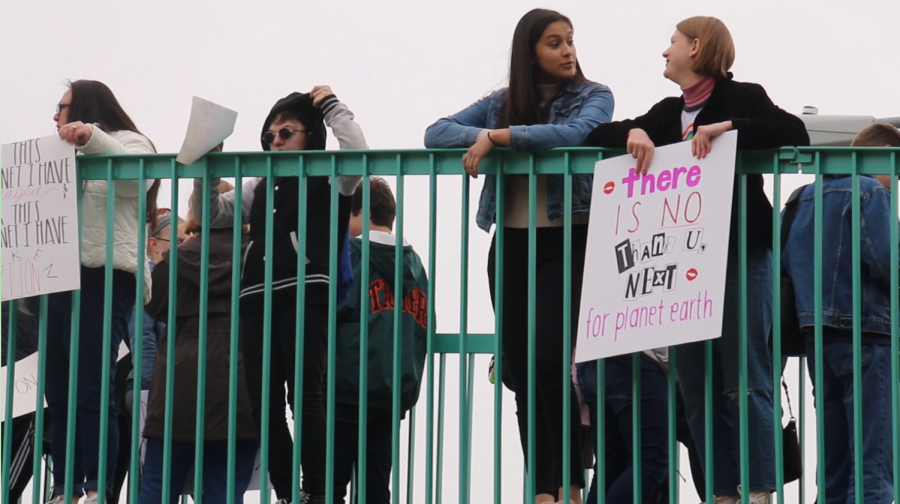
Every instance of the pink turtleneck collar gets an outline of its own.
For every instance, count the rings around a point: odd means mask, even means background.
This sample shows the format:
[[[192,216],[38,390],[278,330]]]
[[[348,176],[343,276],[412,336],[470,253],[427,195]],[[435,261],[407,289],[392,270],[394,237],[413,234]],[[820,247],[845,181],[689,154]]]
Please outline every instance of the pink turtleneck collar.
[[[715,79],[708,76],[689,86],[682,88],[686,108],[695,107],[705,102],[710,97],[715,85]]]

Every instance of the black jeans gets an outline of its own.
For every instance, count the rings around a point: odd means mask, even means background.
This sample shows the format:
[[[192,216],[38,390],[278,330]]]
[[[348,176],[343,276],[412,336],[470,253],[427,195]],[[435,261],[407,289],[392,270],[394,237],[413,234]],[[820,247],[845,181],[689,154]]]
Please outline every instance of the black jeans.
[[[104,268],[82,268],[79,347],[75,353],[71,348],[72,292],[55,293],[49,296],[45,395],[51,420],[51,455],[54,461],[53,467],[54,485],[53,496],[62,495],[67,477],[74,479],[74,495],[80,497],[82,490],[97,490],[100,456],[106,456],[106,491],[109,495],[113,490],[118,453],[119,432],[116,412],[115,391],[116,364],[120,343],[127,334],[128,321],[134,308],[136,283],[135,274],[115,269],[113,273],[110,352],[108,361],[102,363],[104,314]],[[65,475],[69,376],[69,366],[73,356],[78,361],[76,424],[74,448],[74,474]],[[109,405],[106,411],[101,411],[102,371],[104,366],[109,367]],[[107,454],[99,453],[101,415],[108,415]]]
[[[535,469],[536,493],[556,495],[563,482],[562,470],[564,453],[562,412],[563,394],[570,394],[570,429],[569,458],[571,466],[570,485],[585,487],[581,447],[581,419],[578,400],[573,382],[564,390],[562,377],[571,370],[571,354],[574,349],[588,225],[574,225],[572,229],[571,314],[571,348],[563,349],[564,228],[538,228],[536,244],[536,272],[528,270],[528,229],[504,229],[503,286],[503,377],[510,377],[515,394],[521,442],[526,456],[528,451],[528,279],[530,274],[536,278],[536,300],[535,405]],[[495,234],[488,261],[488,271],[492,301],[497,312],[495,285]]]
[[[367,422],[366,479],[366,502],[373,504],[391,504],[390,484],[390,478],[392,467],[392,412],[387,410],[368,408],[366,418]],[[336,408],[335,431],[335,502],[343,503],[353,474],[357,474],[359,441],[358,407],[338,404]]]
[[[294,404],[296,331],[296,311],[292,309],[274,310],[271,316],[271,362],[263,363],[263,314],[241,314],[243,337],[243,352],[248,389],[253,407],[253,416],[258,428],[262,425],[262,373],[268,373],[270,378],[269,401],[269,477],[279,499],[291,497],[294,478],[299,476],[293,474],[293,443],[285,415],[285,382],[288,388],[287,401],[293,413],[297,411]],[[328,305],[307,303],[305,307],[303,367],[301,458],[303,473],[303,490],[310,495],[324,495],[326,474],[326,421],[324,405],[325,375],[327,351]]]

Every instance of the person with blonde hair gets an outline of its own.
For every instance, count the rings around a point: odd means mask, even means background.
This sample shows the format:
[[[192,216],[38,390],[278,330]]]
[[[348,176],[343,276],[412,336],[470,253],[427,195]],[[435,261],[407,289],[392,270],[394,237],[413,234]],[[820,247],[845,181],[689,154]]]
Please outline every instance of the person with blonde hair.
[[[771,278],[772,207],[763,190],[762,175],[745,175],[747,225],[746,238],[739,234],[738,176],[734,185],[727,267],[722,336],[712,341],[713,349],[713,479],[707,478],[719,503],[737,503],[742,492],[749,492],[752,503],[768,503],[775,484],[773,380],[772,355],[767,343],[772,325]],[[730,32],[722,21],[713,17],[692,17],[678,23],[669,47],[662,54],[666,61],[664,76],[680,86],[682,96],[666,98],[655,105],[643,117],[599,125],[588,138],[587,145],[625,149],[636,161],[636,171],[645,174],[650,166],[655,146],[690,140],[694,156],[702,160],[710,151],[712,139],[730,130],[738,130],[738,148],[759,149],[809,145],[809,136],[801,120],[777,107],[761,85],[734,81],[730,69],[735,59],[735,48]],[[705,341],[678,346],[676,370],[683,392],[688,423],[700,454],[705,452]],[[739,297],[741,289],[746,289],[746,344],[748,397],[742,398],[739,393]],[[740,401],[745,401],[749,417],[749,488],[740,489]],[[739,286],[738,259],[740,250],[746,250],[747,283]],[[703,459],[705,473],[710,470]]]

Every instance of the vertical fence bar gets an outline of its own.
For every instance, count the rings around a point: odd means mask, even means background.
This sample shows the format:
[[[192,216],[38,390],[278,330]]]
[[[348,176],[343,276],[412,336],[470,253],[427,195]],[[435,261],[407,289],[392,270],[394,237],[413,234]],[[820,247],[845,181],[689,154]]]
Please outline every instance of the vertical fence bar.
[[[798,377],[799,402],[799,435],[800,457],[801,461],[806,461],[806,456],[805,438],[806,430],[805,421],[806,405],[805,392],[806,370],[806,363],[807,357],[801,356],[798,361]],[[801,474],[799,482],[799,503],[806,503],[806,471],[804,470]]]
[[[823,285],[822,273],[823,257],[822,245],[823,231],[823,178],[820,161],[820,153],[815,153],[814,158],[814,172],[816,176],[814,206],[814,313],[815,322],[814,363],[815,373],[814,394],[816,414],[817,460],[817,482],[826,482],[824,451],[825,447],[824,426],[824,400],[823,347],[822,313],[823,305],[822,295]],[[825,485],[819,484],[817,501],[827,502],[827,498]]]
[[[273,294],[272,290],[273,272],[273,260],[264,261],[264,301],[262,371],[260,436],[261,480],[261,504],[270,504],[271,492],[265,483],[269,472],[269,451],[270,399],[271,375],[269,371],[271,363],[272,331],[272,314]],[[264,180],[259,183],[266,183],[265,234],[265,257],[273,259],[274,209],[274,173],[271,154],[266,159],[266,175]],[[283,382],[274,385],[284,387]]]
[[[415,406],[410,409],[409,416],[409,423],[407,463],[407,504],[413,504],[414,500],[415,453],[416,417],[416,408]]]
[[[337,155],[331,154],[331,185],[330,224],[329,289],[327,371],[326,428],[326,502],[334,503],[334,466],[335,454],[334,450],[335,430],[335,423],[336,343],[337,329],[336,324],[337,302],[337,289],[339,282],[338,265],[337,261],[339,256],[338,239],[343,242],[344,237],[337,237],[338,221],[339,185],[338,180]]]
[[[506,157],[501,154],[500,167],[497,174],[496,195],[495,266],[495,323],[494,380],[495,398],[494,417],[494,504],[499,504],[502,500],[502,431],[503,365],[503,341],[504,323],[503,323],[505,300],[503,289],[504,282],[505,232],[505,179]]]
[[[468,438],[469,434],[468,415],[467,379],[468,379],[467,367],[468,311],[468,247],[469,225],[469,176],[463,173],[462,182],[462,195],[461,199],[462,209],[461,224],[462,234],[461,238],[460,299],[459,384],[460,403],[459,424],[459,503],[467,504],[469,500],[468,485],[468,468],[466,467],[468,458]]]
[[[739,289],[739,387],[740,394],[739,407],[740,457],[740,470],[741,498],[743,504],[749,504],[751,490],[749,476],[749,425],[747,344],[748,340],[747,327],[748,317],[746,304],[748,299],[747,292],[747,217],[746,176],[743,171],[742,157],[738,157],[739,181],[738,195],[739,199]]]
[[[205,431],[207,348],[209,280],[210,226],[210,177],[207,169],[203,173],[202,194],[207,196],[202,199],[201,261],[198,340],[197,379],[196,427],[195,436],[194,493],[193,497],[195,504],[202,504],[203,500],[204,445]],[[235,214],[240,213],[240,209],[235,208]],[[235,200],[235,207],[239,205],[239,200]],[[177,184],[179,180],[173,180],[173,184]],[[205,158],[203,162],[209,163]],[[177,219],[175,225],[177,227]]]
[[[129,472],[129,502],[137,502],[139,494],[140,454],[141,439],[140,424],[141,419],[143,370],[144,318],[144,297],[145,279],[143,274],[136,274],[136,298],[134,314],[134,327],[135,341],[131,348],[133,369],[132,392],[132,420],[131,439],[132,453]],[[138,226],[137,253],[137,262],[138,272],[149,266],[145,255],[146,247],[146,226]],[[147,190],[138,190],[138,216],[145,216],[147,212]],[[147,183],[146,174],[145,160],[140,158],[138,169],[138,183],[140,188],[145,188]],[[34,502],[39,502],[36,492]],[[127,461],[118,461],[119,464]]]
[[[107,450],[108,442],[109,416],[110,368],[109,364],[111,356],[112,322],[113,257],[115,238],[115,226],[113,225],[115,218],[115,189],[116,183],[113,171],[113,161],[108,159],[107,166],[106,253],[105,266],[102,351],[101,372],[100,423],[99,429],[100,433],[98,467],[98,504],[104,504],[107,498],[106,491],[107,476],[106,471],[109,463]],[[73,349],[78,359],[80,357],[80,349]]]
[[[861,253],[860,249],[861,231],[861,211],[859,171],[857,152],[851,152],[851,161],[853,166],[852,185],[852,210],[853,220],[851,224],[852,243],[853,309],[853,431],[855,494],[855,502],[864,502],[863,468],[864,464],[862,437],[862,342],[861,313],[862,300],[861,291]],[[891,220],[896,219],[896,214],[891,216]],[[893,355],[891,359],[896,360],[897,356]],[[896,248],[897,244],[893,244],[892,248]]]
[[[502,500],[502,418],[503,374],[503,315],[504,297],[503,293],[504,277],[504,255],[505,179],[506,157],[500,152],[494,156],[500,156],[498,162],[500,167],[496,176],[496,221],[494,258],[495,262],[495,280],[494,284],[495,298],[495,307],[494,376],[494,504],[501,504]]]
[[[306,157],[301,154],[298,158],[298,199],[297,248],[297,280],[295,330],[294,406],[292,409],[294,426],[294,440],[292,464],[292,502],[301,502],[300,491],[300,476],[302,456],[302,425],[303,415],[297,412],[298,406],[302,409],[305,353],[305,317],[307,245],[307,203],[308,179],[306,175]]]
[[[704,344],[705,348],[704,363],[705,363],[704,392],[704,435],[705,439],[704,468],[704,473],[706,480],[706,491],[705,502],[710,503],[714,502],[714,476],[715,470],[714,466],[713,441],[713,340],[707,340]]]
[[[360,336],[359,407],[357,473],[357,497],[359,504],[367,504],[367,423],[366,419],[368,394],[368,359],[369,337],[368,325],[369,319],[369,310],[360,309]],[[363,158],[364,167],[362,183],[363,187],[362,208],[362,250],[361,259],[360,300],[366,300],[369,296],[368,290],[370,279],[370,241],[369,236],[371,223],[371,182],[368,173],[367,155]],[[366,301],[361,301],[360,306],[366,307]]]
[[[772,274],[773,350],[772,364],[773,378],[773,419],[775,450],[775,478],[779,504],[784,504],[784,473],[783,450],[782,417],[781,388],[779,384],[782,376],[781,321],[781,255],[784,244],[781,240],[781,179],[780,166],[778,154],[773,154],[773,207],[772,222],[773,228],[772,235],[773,249]]]
[[[395,300],[394,307],[393,365],[392,430],[392,504],[400,504],[400,451],[401,393],[401,366],[403,341],[402,326],[402,319],[404,299],[403,278],[403,266],[404,240],[403,236],[404,208],[404,181],[402,157],[399,153],[396,157],[396,181],[397,187],[396,204],[395,261],[394,296]]]
[[[33,478],[32,486],[33,502],[41,502],[41,465],[43,458],[44,407],[44,400],[46,372],[47,327],[48,319],[48,309],[49,299],[48,295],[40,295],[38,345],[38,378],[36,396],[36,404],[34,424],[34,434],[32,470]],[[8,428],[11,432],[12,423],[7,423]],[[10,339],[14,339],[14,333],[10,332]],[[15,358],[14,354],[7,354]]]
[[[668,383],[668,452],[669,474],[669,503],[678,504],[679,500],[679,487],[678,483],[679,471],[679,449],[677,437],[677,397],[676,364],[677,354],[676,347],[669,347],[668,354],[669,357],[667,379]]]
[[[536,313],[536,242],[537,238],[536,221],[537,181],[534,157],[529,156],[529,198],[528,257],[528,303],[527,307],[528,315],[528,378],[527,403],[528,407],[527,416],[527,461],[526,465],[528,477],[526,499],[533,498],[536,494],[536,403]]]
[[[605,384],[605,359],[596,360],[597,415],[597,426],[592,426],[596,431],[597,438],[596,449],[596,470],[594,477],[597,482],[596,489],[598,504],[607,504],[606,495],[606,438],[605,434],[606,414],[605,395],[606,397]]]
[[[893,322],[891,330],[891,364],[892,430],[894,502],[900,502],[900,362],[896,357],[900,352],[900,327],[900,277],[899,255],[898,245],[900,241],[898,225],[895,219],[898,214],[898,176],[898,166],[897,153],[893,151],[890,155],[891,163],[891,218],[890,222],[891,228],[890,242],[891,246],[890,266],[891,276],[891,318]]]
[[[0,492],[3,502],[9,502],[11,466],[13,438],[13,431],[12,427],[13,419],[14,391],[16,359],[16,346],[18,310],[18,301],[12,300],[9,305],[7,355],[7,374],[5,403],[2,475],[4,479],[4,484],[0,486]]]
[[[229,438],[227,442],[228,457],[227,464],[227,482],[228,488],[234,488],[236,483],[236,443],[237,415],[238,365],[240,353],[240,290],[242,257],[243,253],[243,234],[242,226],[243,208],[238,206],[243,200],[242,195],[243,187],[241,163],[241,157],[236,157],[234,162],[235,180],[235,202],[233,229],[232,273],[231,308],[232,314],[230,324],[228,424]],[[262,474],[260,480],[261,493],[267,489],[267,474]],[[226,504],[235,504],[234,492],[228,492]],[[209,210],[203,212],[204,217]],[[209,197],[207,192],[204,198]]]
[[[74,452],[76,432],[77,410],[77,398],[78,390],[77,386],[79,362],[76,351],[73,359],[72,349],[78,349],[80,337],[80,323],[81,289],[73,291],[71,309],[69,366],[66,427],[66,454],[64,471],[65,479],[62,483],[64,487],[64,499],[68,501],[73,500],[74,480],[72,476],[74,469]],[[78,222],[83,223],[83,191],[77,191],[78,199]],[[84,187],[84,183],[79,171],[76,171],[76,187]],[[83,232],[82,225],[79,225],[79,243],[81,243]],[[81,250],[79,246],[79,264],[81,264]],[[54,482],[54,487],[60,484]]]
[[[468,453],[469,417],[467,392],[469,388],[467,382],[469,375],[466,369],[466,357],[469,353],[468,347],[469,313],[468,307],[469,296],[469,176],[463,173],[462,186],[462,232],[460,253],[459,324],[459,501],[464,504],[469,503],[468,480],[469,471],[465,464],[469,457]]]
[[[564,237],[563,242],[564,254],[563,287],[563,362],[568,364],[563,366],[562,389],[563,452],[562,477],[563,490],[561,502],[569,504],[571,496],[571,417],[571,391],[573,387],[571,374],[572,352],[571,317],[572,305],[572,183],[570,155],[567,151],[564,155],[565,170],[564,181]]]
[[[633,488],[634,504],[642,504],[642,494],[641,455],[642,454],[641,425],[642,414],[641,401],[641,352],[632,353],[632,399],[633,403],[632,410],[632,440]]]
[[[169,265],[168,314],[166,328],[166,368],[165,385],[163,471],[162,496],[170,496],[171,484],[171,469],[174,397],[174,374],[176,339],[176,326],[177,316],[176,312],[177,300],[177,262],[178,250],[177,246],[171,248],[169,254]],[[170,167],[172,214],[178,216],[178,198],[179,192],[176,161],[172,158]]]
[[[437,174],[434,154],[429,154],[429,246],[428,273],[430,277],[428,289],[427,350],[426,425],[426,454],[425,489],[425,504],[432,504],[434,495],[433,486],[434,455],[433,451],[434,441],[434,353],[435,319],[434,300],[436,277],[436,246],[437,206]]]
[[[438,409],[438,430],[437,453],[436,504],[441,504],[442,500],[443,468],[444,420],[445,389],[446,377],[446,354],[441,353],[440,362],[439,388]]]

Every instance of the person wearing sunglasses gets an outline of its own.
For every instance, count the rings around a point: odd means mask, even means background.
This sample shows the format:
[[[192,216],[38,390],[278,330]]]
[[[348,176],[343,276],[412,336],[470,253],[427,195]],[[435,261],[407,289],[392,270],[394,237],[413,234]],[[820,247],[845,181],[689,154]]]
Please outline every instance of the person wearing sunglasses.
[[[302,490],[309,503],[325,502],[326,478],[326,422],[323,393],[327,350],[328,310],[329,300],[329,282],[343,280],[329,277],[330,254],[341,255],[346,250],[346,239],[352,198],[361,176],[341,176],[335,181],[328,177],[311,177],[306,180],[306,209],[298,209],[299,179],[294,177],[255,178],[244,182],[239,209],[233,192],[219,194],[219,179],[211,179],[210,228],[232,227],[235,212],[240,211],[244,223],[250,224],[249,243],[243,259],[240,312],[246,375],[257,428],[261,425],[263,373],[269,373],[269,477],[280,503],[290,502],[293,482],[300,475],[292,474],[293,441],[286,421],[284,383],[289,384],[287,398],[292,410],[302,416]],[[317,86],[309,93],[292,93],[276,102],[263,123],[261,142],[264,151],[324,150],[326,146],[326,128],[330,127],[341,149],[369,149],[363,133],[349,108],[337,99],[329,86]],[[295,362],[296,322],[296,296],[298,288],[305,288],[303,363]],[[272,263],[271,312],[264,311],[266,260]],[[330,215],[332,183],[338,183],[338,216],[336,230],[332,229]],[[294,405],[295,367],[302,365],[303,378],[302,405]],[[264,321],[271,320],[271,361],[263,362]],[[196,179],[193,206],[197,220],[202,219],[202,179]],[[297,278],[298,242],[305,241],[306,278]],[[272,184],[274,213],[269,217],[266,212],[267,185]],[[306,236],[298,237],[299,215],[306,217]],[[273,219],[274,234],[266,236],[266,218]],[[271,255],[266,254],[266,238],[273,240]],[[347,273],[342,265],[339,274]]]

